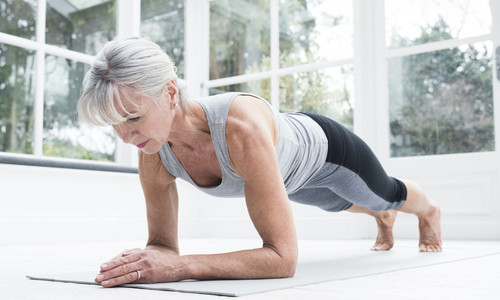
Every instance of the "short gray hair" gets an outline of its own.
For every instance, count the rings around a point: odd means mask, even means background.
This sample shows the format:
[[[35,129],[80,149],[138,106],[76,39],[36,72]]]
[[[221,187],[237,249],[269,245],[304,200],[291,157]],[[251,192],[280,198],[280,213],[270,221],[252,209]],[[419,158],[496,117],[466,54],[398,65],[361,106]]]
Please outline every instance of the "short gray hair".
[[[123,106],[121,96],[128,97],[131,92],[146,96],[155,100],[160,97],[166,84],[172,80],[176,83],[179,93],[179,104],[184,114],[188,110],[188,105],[185,96],[185,88],[179,85],[175,67],[168,55],[164,53],[158,45],[145,38],[132,37],[134,38],[120,39],[108,42],[95,57],[91,70],[86,73],[83,83],[83,89],[77,107],[80,120],[95,125],[114,125],[127,120],[119,114],[114,104],[115,99],[122,110],[126,111]]]

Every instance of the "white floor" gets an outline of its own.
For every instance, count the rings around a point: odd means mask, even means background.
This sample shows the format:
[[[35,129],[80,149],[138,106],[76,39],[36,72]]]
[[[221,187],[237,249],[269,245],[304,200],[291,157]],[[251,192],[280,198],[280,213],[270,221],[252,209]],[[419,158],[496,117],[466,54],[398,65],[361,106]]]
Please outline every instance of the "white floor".
[[[385,299],[500,299],[500,254],[496,254],[466,260],[358,278],[335,281],[252,295],[237,298],[242,300],[253,299]],[[0,247],[0,299],[49,299],[53,300],[66,299],[219,299],[222,297],[214,296],[123,288],[106,289],[95,286],[27,280],[24,275],[49,269],[53,272],[71,272],[77,270],[97,270],[99,264],[123,249],[137,247],[143,243],[136,241],[123,242],[74,244],[68,245],[44,245],[4,246]],[[259,246],[259,241],[247,240],[184,240],[180,242],[184,253],[228,251]],[[357,241],[300,241],[301,255],[312,255],[317,247],[329,247],[334,251],[339,247],[366,248],[368,252],[372,241],[361,240]],[[500,241],[483,242],[479,241],[447,241],[444,245],[446,252],[446,247],[457,247],[471,249],[477,247],[488,248],[500,253]],[[396,247],[414,245],[417,252],[417,241],[397,241]]]

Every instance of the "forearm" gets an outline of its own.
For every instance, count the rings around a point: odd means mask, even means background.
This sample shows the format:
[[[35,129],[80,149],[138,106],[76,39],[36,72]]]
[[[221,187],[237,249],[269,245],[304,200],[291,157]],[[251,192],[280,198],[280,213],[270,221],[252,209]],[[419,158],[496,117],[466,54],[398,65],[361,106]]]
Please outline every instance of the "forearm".
[[[289,251],[285,254],[279,253],[270,247],[265,247],[257,249],[240,251],[220,254],[204,255],[191,255],[181,256],[179,262],[183,265],[184,271],[184,279],[195,279],[199,280],[220,279],[252,279],[292,277],[295,272],[297,258],[293,251]]]

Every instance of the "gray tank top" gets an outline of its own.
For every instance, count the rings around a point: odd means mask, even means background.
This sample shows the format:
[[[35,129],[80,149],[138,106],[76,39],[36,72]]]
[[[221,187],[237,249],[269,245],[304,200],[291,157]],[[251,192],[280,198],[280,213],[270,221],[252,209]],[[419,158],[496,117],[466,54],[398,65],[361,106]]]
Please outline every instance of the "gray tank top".
[[[299,113],[279,113],[265,100],[259,97],[251,95],[264,101],[272,111],[278,126],[278,138],[276,149],[279,165],[287,193],[291,194],[297,191],[309,181],[312,177],[325,163],[328,149],[328,142],[323,130],[319,125],[307,116]],[[166,169],[172,176],[185,180],[204,192],[217,197],[244,197],[244,179],[236,174],[232,168],[227,147],[225,131],[227,117],[230,106],[235,97],[243,93],[226,93],[193,100],[201,105],[205,112],[210,130],[211,136],[215,151],[222,173],[222,180],[218,186],[210,187],[201,187],[194,182],[170,148],[169,143],[164,143],[159,152],[162,162]]]

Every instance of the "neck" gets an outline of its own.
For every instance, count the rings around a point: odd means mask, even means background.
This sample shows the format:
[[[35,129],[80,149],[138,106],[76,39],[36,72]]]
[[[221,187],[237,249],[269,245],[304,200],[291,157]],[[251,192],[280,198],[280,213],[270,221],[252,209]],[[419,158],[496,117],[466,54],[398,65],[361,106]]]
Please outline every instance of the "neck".
[[[172,144],[192,144],[196,141],[198,136],[203,133],[209,132],[208,122],[204,111],[200,105],[192,101],[188,101],[189,109],[185,115],[178,105],[175,109],[175,115],[169,136],[169,142]]]

